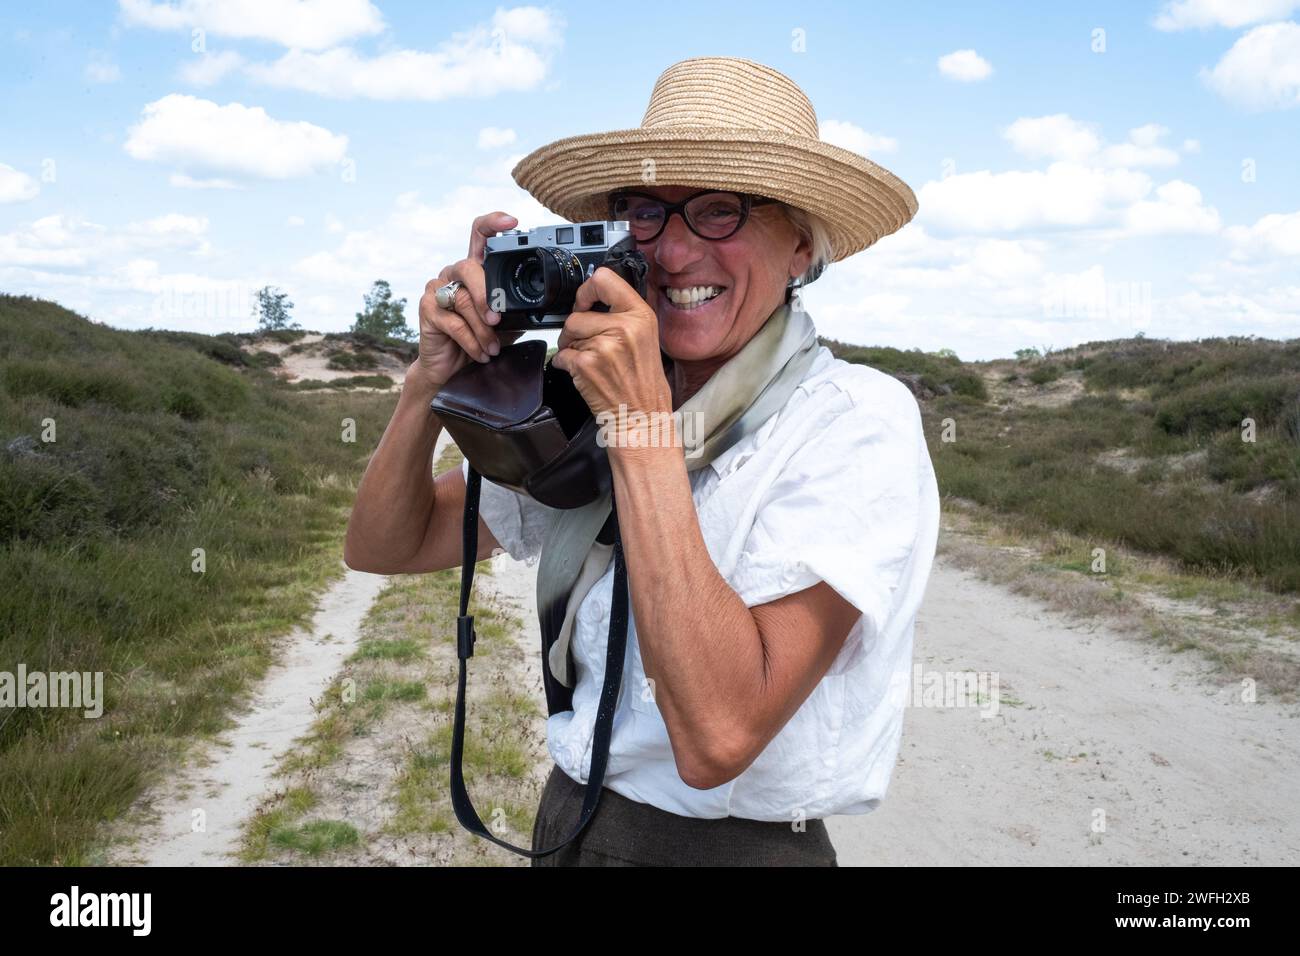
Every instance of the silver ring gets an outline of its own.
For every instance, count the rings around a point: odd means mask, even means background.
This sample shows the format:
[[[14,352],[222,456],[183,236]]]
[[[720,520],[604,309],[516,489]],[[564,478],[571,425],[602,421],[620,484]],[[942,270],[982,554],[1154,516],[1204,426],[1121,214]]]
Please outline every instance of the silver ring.
[[[460,280],[452,280],[438,288],[435,293],[435,298],[438,306],[444,310],[450,311],[454,309],[456,292],[464,285]]]

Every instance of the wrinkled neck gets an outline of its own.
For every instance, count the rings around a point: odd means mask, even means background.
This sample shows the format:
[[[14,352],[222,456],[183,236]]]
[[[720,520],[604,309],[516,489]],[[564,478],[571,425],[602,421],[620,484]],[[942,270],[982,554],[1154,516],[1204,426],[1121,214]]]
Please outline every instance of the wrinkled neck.
[[[680,362],[670,360],[671,366],[667,372],[673,397],[673,409],[678,408],[697,393],[708,381],[717,370],[729,360],[732,356],[723,356],[696,362]]]

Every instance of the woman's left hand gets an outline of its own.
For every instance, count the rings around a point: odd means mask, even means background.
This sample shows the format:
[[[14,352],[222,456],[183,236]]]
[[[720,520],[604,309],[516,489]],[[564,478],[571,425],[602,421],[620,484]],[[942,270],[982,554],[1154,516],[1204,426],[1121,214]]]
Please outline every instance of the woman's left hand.
[[[598,422],[603,416],[618,416],[620,403],[628,415],[639,411],[648,416],[657,412],[672,413],[672,393],[663,369],[659,343],[657,316],[646,301],[614,271],[602,266],[576,291],[574,310],[563,326],[552,365],[568,372]],[[597,301],[609,305],[610,312],[588,311]]]

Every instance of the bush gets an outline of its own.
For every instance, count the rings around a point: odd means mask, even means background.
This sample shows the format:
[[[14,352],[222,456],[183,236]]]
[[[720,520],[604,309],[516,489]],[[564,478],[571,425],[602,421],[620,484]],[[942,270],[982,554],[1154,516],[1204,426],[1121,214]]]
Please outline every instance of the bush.
[[[1057,380],[1062,376],[1062,369],[1057,365],[1052,363],[1038,365],[1032,369],[1028,376],[1029,380],[1034,384],[1041,386]]]
[[[189,348],[232,367],[240,367],[246,364],[245,356],[240,347],[240,341],[237,336],[229,334],[211,336],[195,333],[151,329],[141,333],[151,339]]]
[[[4,365],[4,389],[13,397],[43,397],[68,407],[78,407],[91,403],[97,403],[121,409],[131,409],[142,405],[142,397],[137,389],[114,368],[97,368],[70,361],[43,360],[33,361],[15,360]]]
[[[339,442],[339,421],[354,418],[360,442],[376,441],[392,411],[392,395],[329,393],[307,396],[282,388],[269,375],[240,371],[222,358],[228,338],[112,330],[39,299],[0,296],[0,670],[23,660],[31,670],[104,671],[105,714],[96,722],[62,708],[15,708],[0,715],[0,865],[84,864],[103,824],[128,809],[181,736],[222,730],[232,700],[241,699],[269,664],[276,639],[309,618],[321,585],[338,570],[345,513],[365,461],[364,446]],[[206,573],[190,570],[196,546],[207,551]],[[42,441],[47,417],[57,423],[57,440]]]
[[[937,353],[926,353],[918,349],[904,350],[887,347],[868,347],[845,344],[832,339],[821,338],[820,342],[830,349],[835,356],[846,361],[870,366],[889,373],[902,373],[919,375],[922,384],[932,392],[940,394],[948,390],[967,397],[984,401],[988,398],[987,389],[982,376],[977,372],[966,367],[951,349]]]
[[[261,334],[268,338],[281,344],[287,344],[294,343],[309,334],[306,330],[296,329],[274,329],[265,331]]]
[[[1267,484],[1280,483],[1300,493],[1300,447],[1272,435],[1256,436],[1265,439],[1254,442],[1243,442],[1239,432],[1234,431],[1220,436],[1209,445],[1206,461],[1206,473],[1213,481],[1229,483],[1234,491],[1246,492]]]
[[[1207,382],[1187,389],[1160,403],[1157,408],[1156,421],[1159,427],[1172,434],[1205,435],[1228,429],[1240,429],[1245,418],[1253,418],[1258,428],[1281,424],[1291,405],[1300,399],[1300,373],[1261,378],[1241,376],[1224,382]]]
[[[379,374],[377,375],[364,375],[340,377],[330,380],[306,379],[295,383],[293,387],[300,390],[341,389],[366,388],[391,388],[393,381],[388,375]]]
[[[327,362],[327,368],[338,370],[370,370],[378,367],[378,357],[373,352],[365,351],[352,352],[344,351],[338,351],[331,354]]]
[[[257,350],[246,358],[250,366],[261,368],[266,368],[279,367],[283,365],[283,361],[281,356],[275,353],[263,350]]]

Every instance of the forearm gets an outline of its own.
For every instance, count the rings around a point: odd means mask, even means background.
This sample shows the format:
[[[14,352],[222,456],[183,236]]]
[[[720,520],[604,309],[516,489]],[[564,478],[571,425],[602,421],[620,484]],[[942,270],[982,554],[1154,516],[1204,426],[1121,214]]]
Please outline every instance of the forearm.
[[[393,415],[362,477],[349,522],[345,544],[345,562],[352,567],[367,568],[399,564],[411,558],[423,544],[435,504],[435,487],[432,471],[432,454],[443,426],[428,406],[438,387],[413,378],[409,373]]]
[[[655,702],[668,728],[680,774],[690,785],[705,788],[727,779],[726,772],[750,748],[746,728],[753,725],[751,710],[757,710],[764,683],[763,646],[755,619],[742,600],[719,573],[707,549],[696,514],[684,458],[680,448],[611,449],[610,459],[633,610],[644,669],[652,684]]]

